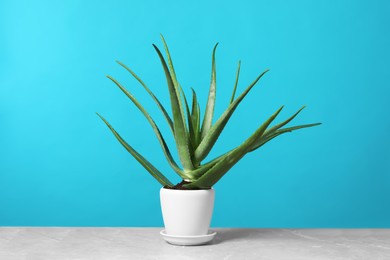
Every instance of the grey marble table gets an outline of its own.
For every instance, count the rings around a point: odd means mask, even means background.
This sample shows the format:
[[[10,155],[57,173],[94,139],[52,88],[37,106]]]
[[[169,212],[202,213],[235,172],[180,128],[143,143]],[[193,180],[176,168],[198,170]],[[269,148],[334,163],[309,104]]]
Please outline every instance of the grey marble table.
[[[373,260],[377,259],[390,260],[390,229],[229,229],[212,229],[218,232],[216,238],[208,245],[187,247],[167,244],[160,236],[159,232],[162,228],[28,228],[0,227],[0,260],[7,260],[88,260],[94,260],[107,259],[111,260],[134,259],[208,259],[217,260],[221,259],[240,260],[250,259],[279,260],[287,259],[291,260],[344,259],[352,259]]]

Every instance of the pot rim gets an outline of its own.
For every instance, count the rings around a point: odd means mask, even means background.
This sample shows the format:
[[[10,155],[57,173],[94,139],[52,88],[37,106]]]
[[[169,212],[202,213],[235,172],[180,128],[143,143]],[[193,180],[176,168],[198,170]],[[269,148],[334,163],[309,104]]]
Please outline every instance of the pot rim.
[[[213,187],[209,189],[198,189],[190,190],[192,189],[187,190],[171,189],[163,187],[162,186],[160,190],[163,190],[175,192],[198,192],[211,191],[215,191],[215,189]]]

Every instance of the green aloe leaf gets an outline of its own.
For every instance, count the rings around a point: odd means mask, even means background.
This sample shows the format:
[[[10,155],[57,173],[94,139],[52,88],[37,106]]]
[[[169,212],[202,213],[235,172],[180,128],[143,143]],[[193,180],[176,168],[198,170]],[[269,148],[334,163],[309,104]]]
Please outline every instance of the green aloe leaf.
[[[191,176],[193,176],[194,179],[198,179],[200,177],[206,172],[210,169],[216,164],[222,160],[234,150],[234,149],[231,150],[221,155],[202,165],[195,169],[190,172]]]
[[[294,114],[286,120],[274,126],[267,130],[267,133],[272,133],[284,126],[293,120],[305,107],[304,105],[302,108],[301,108]]]
[[[188,174],[192,176],[193,180],[197,180],[198,179],[208,171],[216,164],[221,160],[225,158],[225,157],[222,156],[222,157],[212,161],[204,165],[200,166],[197,168],[189,172]]]
[[[165,51],[167,57],[168,65],[169,69],[165,70],[164,68],[164,72],[168,72],[172,81],[176,95],[178,98],[178,104],[181,114],[182,120],[185,128],[186,126],[184,122],[185,122],[185,114],[184,110],[180,96],[180,85],[178,82],[176,74],[171,56],[168,46],[162,34],[160,34],[161,39],[163,43]],[[154,47],[158,53],[161,60],[162,55],[160,55],[161,53],[157,47],[153,44]],[[165,67],[167,65],[164,58]]]
[[[156,168],[147,160],[140,154],[127,143],[116,131],[101,115],[97,113],[97,114],[103,121],[122,145],[139,163],[157,180],[161,185],[166,186],[173,187],[173,184]]]
[[[191,87],[192,93],[192,99],[191,118],[192,122],[195,133],[195,137],[194,144],[195,144],[194,149],[196,149],[200,142],[201,137],[200,120],[200,109],[197,98],[196,92]]]
[[[133,95],[127,90],[116,80],[112,77],[111,76],[107,76],[110,80],[114,82],[122,91],[136,106],[142,113],[148,121],[152,127],[158,139],[164,153],[164,154],[168,161],[170,165],[174,170],[177,173],[181,176],[186,177],[187,177],[179,167],[173,158],[167,145],[158,127],[154,121],[148,113]]]
[[[210,188],[218,181],[223,177],[225,173],[229,170],[242,158],[247,154],[253,145],[259,137],[263,135],[267,128],[282,110],[284,106],[282,106],[253,133],[248,139],[239,146],[227,154],[224,158],[220,160],[210,169],[205,173],[198,179],[190,184],[184,185],[187,188],[201,188],[203,189]]]
[[[299,110],[286,120],[272,127],[266,131],[265,136],[268,135],[270,135],[277,131],[279,129],[287,124],[293,120],[305,107],[304,105],[303,107],[299,109]],[[254,147],[259,147],[259,145],[262,141],[261,137],[255,144]]]
[[[174,67],[170,52],[167,44],[162,34],[160,34],[161,39],[163,43],[168,63],[169,70],[168,71],[172,80],[173,85],[176,92],[177,97],[179,102],[178,103],[180,110],[183,122],[185,122],[185,114],[181,98],[180,97],[180,85],[177,79],[176,73]],[[184,126],[185,127],[186,127],[185,123]]]
[[[185,104],[188,126],[189,135],[189,139],[188,143],[190,144],[190,149],[191,158],[193,158],[194,149],[196,148],[195,145],[195,135],[196,135],[194,127],[191,116],[191,112],[189,106],[186,96],[181,86],[180,87],[181,95],[183,96],[184,104]]]
[[[215,57],[216,49],[218,45],[218,43],[217,43],[214,48],[212,54],[212,65],[211,80],[206,107],[202,125],[201,133],[201,138],[203,139],[211,128],[214,113],[214,109],[216,100],[216,66]]]
[[[263,136],[256,141],[252,148],[249,152],[256,150],[268,142],[280,135],[300,129],[312,127],[317,126],[322,124],[320,123],[312,123],[314,124],[297,125],[299,126],[290,127],[273,131],[274,132],[266,131],[266,132]]]
[[[227,157],[234,149],[231,150],[221,155],[202,165],[197,168],[198,169],[193,170],[190,172],[191,176],[193,176],[194,179],[198,179],[199,178],[210,169],[219,162]]]
[[[177,91],[178,97],[179,95],[179,91],[178,93],[179,86],[176,75],[173,64],[172,60],[167,43],[166,43],[165,39],[161,33],[160,35],[161,39],[163,43],[165,51],[166,52],[169,69],[172,81]]]
[[[230,102],[230,104],[232,104],[234,100],[237,87],[239,79],[240,70],[241,64],[241,60],[240,62],[239,60],[236,74],[236,78],[234,86],[233,91]]]
[[[158,99],[153,93],[147,86],[131,69],[121,62],[120,61],[116,61],[116,62],[128,71],[144,88],[152,98],[159,108],[163,114],[173,134],[174,134],[174,131],[173,124],[172,120],[164,107]]]
[[[195,152],[195,160],[200,162],[205,158],[212,148],[217,140],[222,131],[226,125],[231,116],[237,107],[249,92],[253,88],[263,75],[269,71],[265,70],[264,72],[259,75],[235,101],[231,104],[229,106],[222,115],[207,133],[207,134],[202,140]]]
[[[254,145],[253,146],[259,145],[255,148],[251,148],[249,152],[251,152],[257,149],[269,141],[278,136],[285,133],[300,129],[305,128],[316,126],[322,124],[320,123],[317,123],[313,124],[309,124],[296,126],[275,131],[271,134],[267,129],[264,134],[259,138],[262,141],[256,141]],[[223,154],[201,166],[197,169],[191,172],[192,176],[193,174],[195,178],[198,178],[211,168],[216,164],[227,157],[234,149],[231,150]]]
[[[192,170],[194,168],[192,162],[190,154],[187,131],[186,126],[184,119],[184,112],[181,105],[180,92],[176,91],[178,90],[175,86],[170,72],[163,56],[157,46],[153,45],[161,61],[167,81],[168,88],[169,90],[172,110],[174,126],[175,139],[177,147],[180,160],[184,168],[184,171]]]

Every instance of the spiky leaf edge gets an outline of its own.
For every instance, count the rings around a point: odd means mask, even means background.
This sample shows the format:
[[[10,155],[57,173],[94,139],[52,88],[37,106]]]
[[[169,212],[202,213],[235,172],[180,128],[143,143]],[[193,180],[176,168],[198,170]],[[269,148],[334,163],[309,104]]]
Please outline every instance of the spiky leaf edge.
[[[212,126],[212,122],[214,114],[214,111],[216,99],[216,67],[215,56],[218,43],[214,46],[212,54],[212,63],[211,80],[210,85],[207,102],[205,112],[201,129],[201,136],[202,140],[205,137]]]
[[[174,74],[170,72],[163,56],[157,46],[153,44],[153,48],[154,47],[159,57],[164,70],[170,95],[171,105],[172,110],[174,127],[175,139],[178,152],[180,160],[184,168],[184,172],[190,171],[194,168],[190,154],[188,139],[188,133],[186,128],[184,112],[181,104],[180,93],[179,89],[175,85],[173,80]],[[167,53],[168,59],[171,64],[171,59],[168,51]],[[172,67],[173,70],[173,64]]]
[[[233,113],[240,103],[245,97],[249,92],[256,84],[269,70],[267,69],[258,76],[235,101],[231,104],[229,106],[217,121],[207,133],[207,134],[202,140],[195,152],[195,161],[200,162],[206,157],[211,150],[229,120]]]
[[[127,66],[123,63],[119,61],[115,61],[131,74],[144,88],[152,98],[159,108],[160,110],[163,114],[173,134],[174,134],[174,129],[172,120],[170,117],[168,113],[157,97],[154,94],[147,86],[142,79],[138,77],[136,73],[135,73]]]
[[[229,170],[242,158],[246,155],[258,138],[260,138],[266,130],[267,128],[282,110],[284,106],[282,106],[253,133],[248,139],[239,146],[230,152],[221,160],[205,173],[201,177],[195,181],[183,186],[189,188],[193,188],[208,189],[210,188],[223,177],[224,174]]]
[[[103,121],[111,131],[124,148],[146,169],[160,184],[164,186],[173,187],[173,184],[155,167],[147,160],[133,148],[123,139],[109,123],[104,117],[97,113],[97,114]]]
[[[152,127],[157,137],[166,158],[173,170],[183,178],[188,178],[188,177],[179,167],[173,158],[169,149],[158,127],[154,121],[148,113],[135,97],[114,78],[108,75],[107,78],[108,78],[117,85],[120,89],[136,106],[142,113]]]

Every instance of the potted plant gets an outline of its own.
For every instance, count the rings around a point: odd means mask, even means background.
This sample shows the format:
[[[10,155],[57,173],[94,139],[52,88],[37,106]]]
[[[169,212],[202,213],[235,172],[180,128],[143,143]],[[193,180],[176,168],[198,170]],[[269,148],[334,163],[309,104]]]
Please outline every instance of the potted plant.
[[[214,185],[241,159],[247,154],[256,150],[277,136],[300,129],[316,126],[321,123],[308,124],[289,127],[284,127],[298,115],[304,108],[304,106],[286,120],[271,127],[270,125],[282,110],[283,106],[276,111],[247,139],[239,146],[207,162],[203,162],[213,147],[230,118],[238,106],[250,91],[268,70],[263,71],[237,98],[236,93],[240,71],[240,61],[237,69],[235,82],[229,105],[220,117],[213,122],[216,92],[216,72],[215,55],[218,43],[214,47],[212,55],[211,83],[209,89],[207,102],[203,116],[202,115],[196,92],[192,88],[192,100],[190,104],[177,78],[169,50],[163,36],[161,36],[166,55],[166,60],[157,46],[153,44],[161,62],[165,75],[170,96],[171,116],[159,100],[141,79],[129,68],[124,63],[116,61],[133,76],[147,92],[161,111],[173,135],[182,168],[174,159],[170,149],[165,141],[159,128],[149,114],[137,99],[115,79],[110,76],[106,76],[114,82],[141,112],[150,124],[162,148],[164,154],[170,166],[181,177],[182,181],[175,185],[121,137],[105,118],[98,114],[124,148],[163,186],[160,191],[160,198],[165,229],[161,233],[168,242],[173,244],[190,245],[206,243],[214,237],[215,233],[209,230],[214,201]]]

